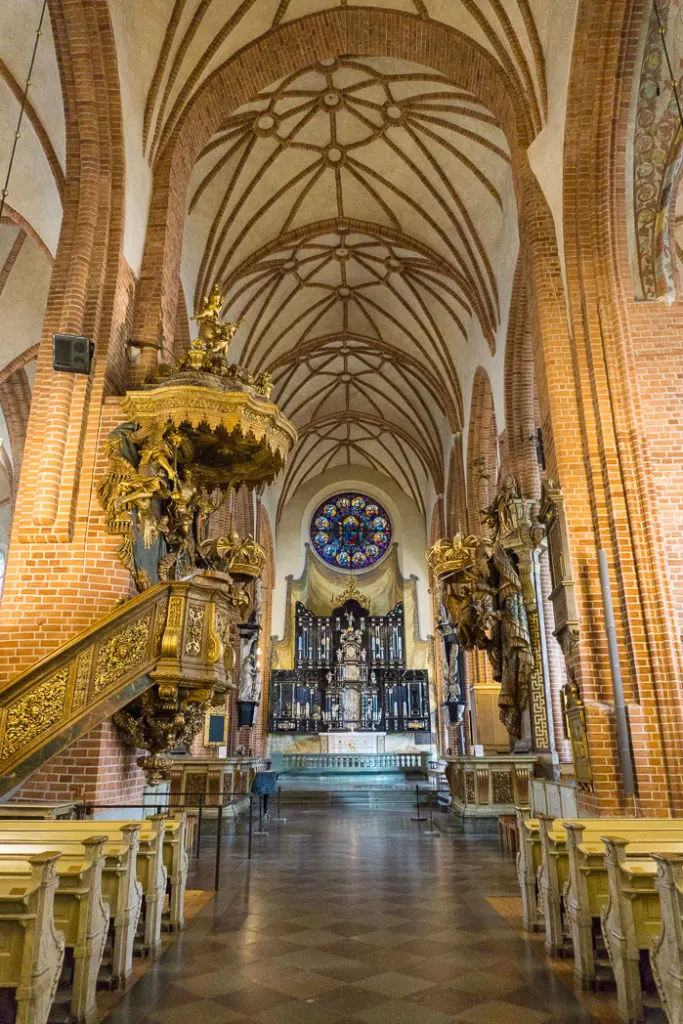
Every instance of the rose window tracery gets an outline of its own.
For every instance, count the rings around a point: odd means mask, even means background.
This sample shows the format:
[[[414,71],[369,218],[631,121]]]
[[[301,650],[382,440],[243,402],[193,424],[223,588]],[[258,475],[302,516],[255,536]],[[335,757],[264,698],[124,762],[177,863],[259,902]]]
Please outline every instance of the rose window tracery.
[[[366,569],[375,564],[385,555],[391,542],[392,530],[390,518],[381,504],[373,498],[357,493],[350,492],[332,496],[320,505],[312,517],[310,531],[311,541],[315,551],[323,561],[336,568],[355,570]]]

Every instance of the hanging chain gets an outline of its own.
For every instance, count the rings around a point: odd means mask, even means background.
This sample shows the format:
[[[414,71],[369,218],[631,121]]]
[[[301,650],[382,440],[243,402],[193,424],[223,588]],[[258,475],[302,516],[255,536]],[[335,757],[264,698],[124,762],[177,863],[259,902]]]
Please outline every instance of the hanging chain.
[[[48,0],[44,0],[42,8],[27,77],[22,97],[17,125],[15,133],[5,180],[0,196],[0,222],[8,191],[8,187],[18,141],[21,134],[21,127],[29,89],[39,41],[42,33],[42,27]]]

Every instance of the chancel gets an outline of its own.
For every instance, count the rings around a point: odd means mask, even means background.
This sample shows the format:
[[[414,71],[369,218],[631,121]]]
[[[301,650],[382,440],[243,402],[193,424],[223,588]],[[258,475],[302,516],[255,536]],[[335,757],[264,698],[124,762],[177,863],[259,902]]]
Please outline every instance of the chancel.
[[[300,603],[296,605],[295,660],[293,670],[274,670],[271,674],[271,728],[272,732],[326,733],[351,730],[388,733],[430,732],[428,671],[424,670],[407,670],[405,666],[404,620],[403,607],[401,603],[385,616],[371,616],[357,599],[349,598],[343,605],[332,610],[331,616],[315,616]]]
[[[683,1024],[683,316],[683,0],[0,0],[0,1024],[351,1024],[545,1024],[562,1021]]]

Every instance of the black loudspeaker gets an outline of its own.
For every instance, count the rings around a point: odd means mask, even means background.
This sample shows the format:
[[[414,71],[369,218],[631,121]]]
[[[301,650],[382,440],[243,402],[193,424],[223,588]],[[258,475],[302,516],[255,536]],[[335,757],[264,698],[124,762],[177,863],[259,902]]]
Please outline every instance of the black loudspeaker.
[[[53,334],[53,370],[89,375],[90,371],[93,353],[95,348],[94,344],[88,337],[63,334]]]

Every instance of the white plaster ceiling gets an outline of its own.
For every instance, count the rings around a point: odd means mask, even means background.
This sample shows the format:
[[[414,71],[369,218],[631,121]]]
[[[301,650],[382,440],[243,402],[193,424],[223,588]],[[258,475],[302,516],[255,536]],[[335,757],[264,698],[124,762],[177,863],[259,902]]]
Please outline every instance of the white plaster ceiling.
[[[7,204],[25,219],[52,253],[56,250],[62,215],[60,187],[65,167],[65,123],[61,86],[49,14],[45,13],[28,95],[29,103],[25,111],[7,196]],[[20,109],[21,95],[24,90],[42,7],[42,0],[3,0],[0,4],[0,178],[4,182]]]

